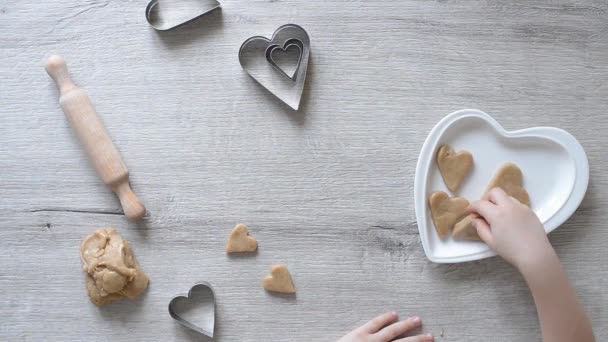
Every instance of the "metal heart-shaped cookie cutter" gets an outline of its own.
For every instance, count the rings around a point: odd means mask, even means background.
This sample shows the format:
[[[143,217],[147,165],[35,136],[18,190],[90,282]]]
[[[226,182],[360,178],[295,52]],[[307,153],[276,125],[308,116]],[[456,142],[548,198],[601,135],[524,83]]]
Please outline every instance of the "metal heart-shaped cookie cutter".
[[[211,285],[207,282],[200,282],[192,287],[189,291],[187,295],[181,295],[174,298],[170,301],[168,308],[170,316],[181,324],[203,335],[213,338],[214,334],[215,320],[215,294]],[[211,302],[211,305],[206,312],[203,312],[205,320],[204,319],[203,325],[197,325],[181,316],[187,311],[193,308],[196,304],[200,305]],[[192,301],[199,301],[193,304]]]
[[[159,31],[164,31],[176,28],[196,19],[221,7],[219,2],[215,0],[197,0],[195,3],[190,0],[189,3],[179,0],[151,0],[146,7],[146,19],[153,28]],[[164,7],[170,7],[173,11],[179,13],[164,17],[161,13],[161,2]],[[169,9],[164,10],[169,11]]]
[[[266,50],[266,58],[269,63],[278,71],[290,79],[295,83],[297,79],[297,72],[300,67],[304,48],[302,42],[298,39],[288,39],[282,47],[276,44],[270,46]],[[279,66],[277,62],[275,61],[273,53],[279,50],[285,52],[291,47],[296,47],[299,53],[298,58],[295,69],[292,75],[289,75],[286,70]]]
[[[239,61],[244,70],[255,80],[282,101],[295,110],[298,110],[304,88],[310,52],[310,39],[306,31],[297,24],[287,24],[278,28],[273,34],[271,39],[260,36],[255,36],[248,39],[241,45],[239,52]],[[280,49],[284,51],[294,47],[299,48],[299,55],[296,67],[292,77],[277,64],[272,53]]]

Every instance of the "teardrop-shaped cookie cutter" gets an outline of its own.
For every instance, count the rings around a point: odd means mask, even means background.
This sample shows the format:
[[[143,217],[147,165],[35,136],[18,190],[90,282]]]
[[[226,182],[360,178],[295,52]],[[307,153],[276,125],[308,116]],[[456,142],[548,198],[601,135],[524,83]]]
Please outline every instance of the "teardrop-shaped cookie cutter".
[[[177,22],[171,22],[161,21],[159,22],[155,16],[155,12],[160,6],[159,2],[163,0],[151,0],[148,4],[146,8],[146,19],[151,26],[155,29],[159,31],[165,31],[170,30],[176,28],[212,12],[217,9],[221,8],[221,4],[215,0],[198,0],[202,3],[209,3],[208,7],[203,5],[201,13],[196,13],[189,17],[181,21]]]

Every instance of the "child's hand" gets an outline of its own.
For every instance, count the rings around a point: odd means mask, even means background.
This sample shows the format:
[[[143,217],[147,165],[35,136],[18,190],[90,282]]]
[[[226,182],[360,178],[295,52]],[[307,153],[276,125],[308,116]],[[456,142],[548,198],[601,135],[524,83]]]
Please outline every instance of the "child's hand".
[[[482,199],[471,204],[468,210],[480,216],[472,222],[479,236],[489,247],[506,260],[521,270],[525,263],[540,259],[548,251],[552,249],[545,232],[542,224],[532,210],[507,194],[500,188],[494,188],[482,197]]]
[[[375,318],[341,338],[338,342],[387,342],[391,341],[412,342],[430,342],[434,341],[432,334],[417,335],[396,340],[394,339],[416,328],[421,326],[421,321],[419,317],[411,317],[402,321],[398,321],[398,316],[396,312],[388,312]]]
[[[479,201],[473,202],[468,210],[479,216],[472,220],[479,236],[498,254],[519,269],[531,290],[539,317],[544,341],[561,342],[580,341],[591,342],[595,341],[590,322],[581,305],[554,250],[551,246],[541,223],[532,210],[511,197],[499,188],[494,188]]]

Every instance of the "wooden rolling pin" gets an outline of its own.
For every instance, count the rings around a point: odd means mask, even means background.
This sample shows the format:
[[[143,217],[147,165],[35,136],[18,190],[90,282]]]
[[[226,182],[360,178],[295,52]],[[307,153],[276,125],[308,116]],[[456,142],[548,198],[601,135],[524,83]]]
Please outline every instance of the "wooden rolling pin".
[[[49,58],[46,65],[47,72],[54,80],[60,91],[60,97],[59,102],[69,122],[83,145],[98,174],[106,185],[110,187],[118,196],[124,212],[129,220],[140,220],[146,212],[144,206],[132,191],[129,184],[129,172],[94,108],[90,99],[84,90],[76,86],[70,79],[65,61],[62,57],[54,55]]]

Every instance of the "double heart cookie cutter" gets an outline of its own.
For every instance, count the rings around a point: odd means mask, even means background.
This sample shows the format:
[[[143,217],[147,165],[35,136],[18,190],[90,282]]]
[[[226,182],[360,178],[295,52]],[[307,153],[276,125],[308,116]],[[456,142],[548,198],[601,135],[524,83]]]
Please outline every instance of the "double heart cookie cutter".
[[[201,282],[191,287],[188,294],[176,296],[170,302],[168,308],[171,317],[184,326],[203,335],[213,338],[215,325],[215,293],[211,285],[207,282]],[[195,320],[193,315],[197,316]]]
[[[195,1],[171,0],[151,0],[146,7],[146,19],[153,28],[159,31],[164,31],[176,28],[212,12],[221,7],[220,3],[215,0],[199,0]]]
[[[239,61],[244,70],[255,80],[270,92],[293,109],[298,111],[305,83],[310,52],[310,39],[308,34],[301,26],[294,24],[287,24],[278,28],[273,34],[271,39],[261,36],[255,36],[248,39],[241,45],[239,52]],[[277,55],[280,53],[289,58],[289,49],[297,53],[291,61],[292,70],[287,70],[288,64],[277,62]]]

